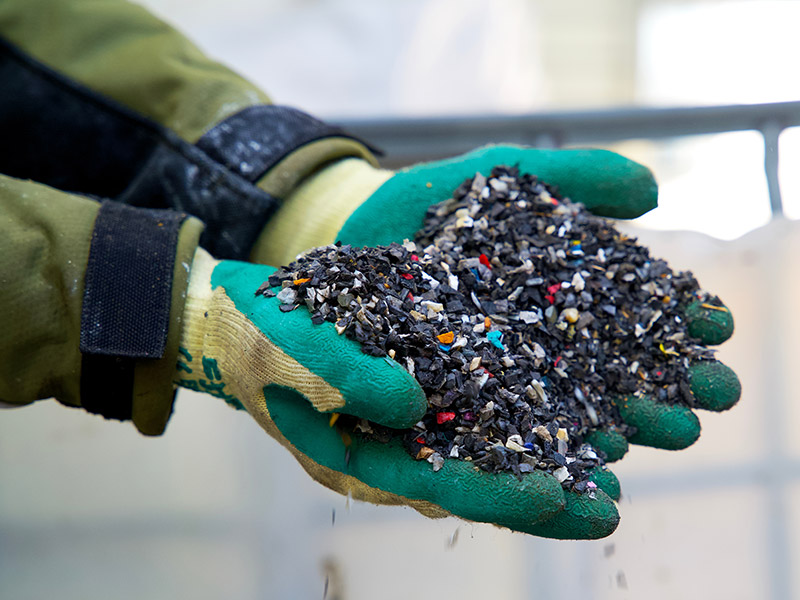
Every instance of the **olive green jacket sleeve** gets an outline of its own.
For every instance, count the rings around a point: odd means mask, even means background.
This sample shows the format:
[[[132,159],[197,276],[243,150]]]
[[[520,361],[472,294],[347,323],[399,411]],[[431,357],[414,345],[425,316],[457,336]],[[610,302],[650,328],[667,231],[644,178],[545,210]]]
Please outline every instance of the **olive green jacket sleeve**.
[[[37,183],[0,176],[0,376],[0,402],[22,405],[53,397],[68,406],[81,407],[80,388],[81,358],[79,344],[84,282],[93,229],[100,204],[92,200],[68,194]],[[154,435],[162,432],[171,412],[174,389],[173,380],[180,333],[180,320],[188,277],[186,266],[190,265],[202,226],[196,219],[186,219],[179,234],[174,272],[170,326],[165,354],[162,358],[139,362],[135,367],[132,420],[142,433]]]
[[[132,122],[150,123],[176,135],[190,147],[225,120],[242,111],[272,102],[262,91],[229,69],[206,56],[180,33],[136,4],[120,0],[3,0],[0,4],[0,38],[54,74],[55,85],[75,83],[102,104],[104,98],[133,115]],[[0,337],[0,402],[22,405],[53,396],[66,405],[80,406],[81,355],[79,350],[80,322],[84,277],[98,203],[66,192],[97,194],[94,190],[59,185],[57,176],[52,180],[5,170],[0,166],[0,188],[0,247],[2,270],[0,305],[4,325]],[[132,419],[141,432],[154,435],[162,433],[172,409],[174,368],[187,273],[203,224],[191,218],[182,225],[174,273],[173,296],[166,353],[162,359],[136,362]],[[289,197],[302,182],[329,163],[348,156],[376,162],[367,146],[349,137],[332,135],[295,148],[253,183],[258,188],[280,200]],[[49,169],[55,161],[47,143],[35,146],[34,162]],[[69,158],[91,174],[92,165],[73,156]],[[63,141],[64,136],[56,124],[49,139]],[[48,187],[19,179],[27,177],[47,183]],[[14,148],[7,145],[6,156],[14,154]]]
[[[207,57],[187,38],[140,6],[121,0],[3,0],[0,4],[0,34],[23,51],[61,74],[175,132],[183,139],[192,144],[215,125],[246,108],[271,103],[270,99],[255,86],[223,65]],[[377,164],[371,152],[362,144],[350,138],[334,136],[306,144],[285,158],[261,178],[258,187],[278,198],[286,198],[300,182],[323,166],[339,158],[358,157]],[[265,57],[276,61],[281,57]]]

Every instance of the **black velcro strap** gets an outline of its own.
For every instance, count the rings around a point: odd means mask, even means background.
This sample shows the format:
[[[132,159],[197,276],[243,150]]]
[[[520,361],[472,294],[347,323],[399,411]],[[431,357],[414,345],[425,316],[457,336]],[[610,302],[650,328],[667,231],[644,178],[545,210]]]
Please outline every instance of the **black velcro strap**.
[[[161,143],[129,187],[116,200],[135,206],[156,208],[169,207],[195,216],[205,222],[206,226],[199,243],[217,258],[247,260],[252,247],[264,226],[280,205],[277,199],[210,158],[201,150],[184,142],[169,132],[165,132]]]
[[[170,319],[173,274],[179,230],[186,214],[172,211],[139,209],[108,201],[101,205],[94,228],[86,274],[81,319],[80,349],[82,353],[81,390],[82,405],[89,411],[111,418],[130,419],[134,363],[138,359],[163,357],[165,351]]]
[[[374,153],[380,155],[380,151],[336,126],[324,122],[299,110],[290,107],[273,105],[260,105],[247,108],[221,122],[201,137],[196,146],[213,159],[249,181],[256,182],[269,170],[293,151],[310,142],[331,137],[340,137],[352,139],[367,147]]]

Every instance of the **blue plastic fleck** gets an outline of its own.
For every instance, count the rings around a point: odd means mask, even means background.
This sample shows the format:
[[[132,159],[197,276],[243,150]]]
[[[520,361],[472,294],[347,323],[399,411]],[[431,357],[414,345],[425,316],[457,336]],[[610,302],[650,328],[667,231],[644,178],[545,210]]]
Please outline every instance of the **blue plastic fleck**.
[[[477,268],[470,268],[470,270],[474,275],[475,276],[477,281],[481,281],[482,280],[480,276]]]
[[[448,344],[439,344],[439,348],[444,351],[448,351],[451,349],[452,345],[453,344],[446,345]]]
[[[529,450],[534,450],[534,446],[531,442],[523,444],[523,447]]]
[[[502,350],[506,350],[502,343],[502,339],[503,335],[501,331],[494,330],[496,331],[491,331],[487,333],[487,339],[496,347]]]

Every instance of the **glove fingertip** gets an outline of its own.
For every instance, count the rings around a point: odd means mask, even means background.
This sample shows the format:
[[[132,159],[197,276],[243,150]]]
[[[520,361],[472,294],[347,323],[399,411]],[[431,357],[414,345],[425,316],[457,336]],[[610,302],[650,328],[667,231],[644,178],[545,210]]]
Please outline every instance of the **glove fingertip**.
[[[629,425],[636,428],[636,432],[628,438],[629,442],[634,444],[670,450],[680,450],[692,445],[700,436],[701,426],[698,418],[691,410],[683,406],[659,403],[647,396],[639,397],[629,396],[613,400],[614,404],[618,409],[623,420]]]
[[[593,471],[590,480],[594,483],[613,500],[618,501],[621,496],[621,488],[619,480],[611,470],[597,467]]]
[[[368,374],[372,381],[363,383],[345,396],[346,404],[342,411],[396,429],[410,428],[422,418],[428,409],[428,402],[424,392],[415,379],[395,361],[387,357],[383,358],[376,357],[373,362],[376,367]]]
[[[602,452],[605,456],[605,462],[614,462],[619,460],[627,453],[629,446],[627,438],[619,432],[615,430],[597,430],[591,432],[586,436],[584,441],[589,444],[596,450]]]
[[[607,217],[625,219],[636,218],[658,206],[658,186],[650,169],[643,165],[611,151],[600,149],[564,151],[564,158],[582,166],[581,170],[571,181],[559,186],[564,193],[576,201],[584,203],[589,210],[595,214]],[[568,152],[575,153],[569,156]]]
[[[555,539],[567,540],[571,539],[580,540],[600,539],[606,537],[615,531],[619,523],[620,517],[617,509],[613,501],[607,494],[600,490],[590,493],[578,494],[574,492],[565,493],[566,505],[563,511],[547,521],[528,528],[526,532],[537,536]]]
[[[741,395],[741,384],[735,372],[727,366],[719,361],[712,360],[695,363],[689,368],[690,388],[699,406],[704,409],[716,412],[721,412],[729,409],[737,403]]]
[[[729,339],[734,331],[734,323],[732,314],[728,308],[723,305],[718,306],[710,303],[698,300],[690,304],[685,311],[688,331],[691,336],[700,339],[705,345],[718,345]]]

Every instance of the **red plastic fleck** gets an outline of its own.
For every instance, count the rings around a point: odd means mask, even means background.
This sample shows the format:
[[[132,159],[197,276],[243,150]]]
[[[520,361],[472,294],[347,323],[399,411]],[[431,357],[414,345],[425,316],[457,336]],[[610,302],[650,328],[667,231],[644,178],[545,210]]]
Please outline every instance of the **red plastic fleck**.
[[[413,279],[413,275],[409,273],[404,273],[406,274],[400,274],[401,277],[407,280],[409,280]]]
[[[555,296],[549,294],[545,296],[545,298],[551,305],[555,303]]]
[[[419,257],[417,255],[413,254],[412,253],[410,257],[412,261],[418,261],[419,259]]]
[[[424,444],[425,442],[424,438],[421,436],[420,436],[415,439],[415,442],[420,444]]]
[[[556,366],[557,368],[558,363],[562,360],[562,356],[557,356],[553,364],[555,368]]]
[[[436,416],[437,423],[441,425],[446,422],[455,419],[455,412],[439,412]]]
[[[479,262],[483,265],[490,269],[491,269],[491,266],[488,258],[485,254],[481,253],[479,257]]]
[[[547,290],[550,295],[554,295],[555,293],[561,289],[561,285],[562,284],[558,283],[548,287]]]

